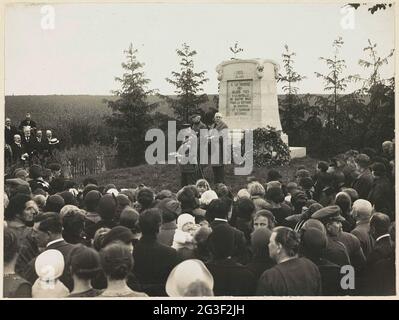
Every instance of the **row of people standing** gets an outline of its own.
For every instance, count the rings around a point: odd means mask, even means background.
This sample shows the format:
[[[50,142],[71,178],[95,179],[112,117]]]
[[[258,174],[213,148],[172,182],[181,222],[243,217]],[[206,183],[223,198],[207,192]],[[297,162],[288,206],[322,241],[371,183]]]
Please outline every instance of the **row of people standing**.
[[[51,130],[45,130],[45,136],[43,130],[37,129],[36,122],[31,119],[30,113],[26,113],[26,119],[22,121],[18,128],[12,125],[10,118],[6,118],[5,125],[5,141],[6,159],[11,166],[17,166],[27,164],[29,165],[33,163],[44,163],[53,156],[53,152],[59,145],[59,140],[53,137],[53,134]]]

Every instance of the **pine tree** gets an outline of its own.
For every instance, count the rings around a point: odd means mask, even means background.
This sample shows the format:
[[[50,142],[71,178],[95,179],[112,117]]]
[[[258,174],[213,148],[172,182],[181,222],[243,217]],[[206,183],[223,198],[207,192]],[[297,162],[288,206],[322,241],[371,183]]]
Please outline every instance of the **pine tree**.
[[[151,80],[146,78],[142,68],[145,65],[137,60],[137,50],[130,44],[129,49],[124,51],[126,55],[126,61],[121,64],[124,71],[122,77],[115,77],[116,81],[121,84],[121,88],[111,92],[118,98],[115,100],[107,100],[108,105],[112,110],[112,115],[105,119],[109,125],[116,130],[118,157],[122,166],[130,166],[142,163],[144,160],[145,149],[147,145],[145,138],[146,131],[150,128],[153,122],[151,113],[157,106],[157,104],[148,103],[147,98],[149,95],[154,94],[154,90],[148,90],[147,86]]]
[[[344,43],[341,36],[333,42],[334,57],[328,58],[321,57],[318,59],[325,61],[328,69],[328,73],[324,75],[318,72],[315,72],[316,76],[323,79],[325,84],[324,89],[326,91],[331,91],[331,96],[323,101],[325,109],[328,118],[327,123],[328,127],[337,128],[337,123],[336,123],[339,104],[340,97],[339,95],[346,90],[348,82],[351,80],[351,76],[342,76],[342,75],[346,68],[346,64],[345,60],[339,58],[339,52],[341,48]]]
[[[178,121],[183,122],[188,122],[191,114],[198,112],[200,112],[200,105],[208,100],[207,94],[200,94],[203,90],[202,85],[210,79],[205,78],[206,71],[198,72],[194,72],[194,57],[197,53],[196,51],[191,49],[185,42],[180,49],[176,50],[178,57],[181,59],[180,64],[180,72],[172,71],[172,78],[166,78],[167,82],[175,86],[176,99],[165,96],[161,96],[167,101],[174,111],[175,114]]]
[[[285,94],[285,98],[281,101],[282,111],[282,124],[285,132],[289,135],[290,141],[296,144],[295,138],[298,134],[297,130],[300,128],[303,122],[305,102],[305,98],[299,98],[298,93],[299,89],[296,85],[307,77],[298,74],[294,69],[294,61],[293,57],[297,54],[289,51],[288,45],[285,45],[285,51],[282,55],[283,59],[284,74],[280,72],[277,80],[283,83],[282,88]],[[294,142],[290,139],[294,137]]]

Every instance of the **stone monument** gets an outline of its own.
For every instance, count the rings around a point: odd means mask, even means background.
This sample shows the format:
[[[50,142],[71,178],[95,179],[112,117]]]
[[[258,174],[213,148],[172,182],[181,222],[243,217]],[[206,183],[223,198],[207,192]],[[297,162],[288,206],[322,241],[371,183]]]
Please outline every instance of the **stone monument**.
[[[231,130],[233,141],[240,138],[242,130],[247,129],[254,129],[267,126],[274,127],[277,131],[282,131],[278,105],[277,88],[278,64],[272,60],[262,59],[234,59],[220,63],[216,69],[220,83],[219,94],[219,111],[224,117],[224,121]],[[306,148],[300,147],[290,147],[291,158],[306,157]],[[288,136],[282,132],[281,137],[283,141],[288,145]]]

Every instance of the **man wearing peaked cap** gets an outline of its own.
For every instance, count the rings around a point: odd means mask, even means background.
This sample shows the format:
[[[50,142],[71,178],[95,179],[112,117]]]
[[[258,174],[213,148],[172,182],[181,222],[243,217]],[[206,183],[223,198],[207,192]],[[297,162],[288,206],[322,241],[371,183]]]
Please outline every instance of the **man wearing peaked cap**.
[[[328,244],[325,253],[325,258],[328,260],[341,266],[349,264],[353,266],[358,271],[364,267],[365,263],[365,258],[358,238],[352,234],[342,231],[342,222],[346,220],[341,215],[341,209],[335,205],[323,208],[315,212],[311,217],[320,221],[325,225],[328,238]]]
[[[311,217],[311,218],[319,220],[324,224],[331,221],[338,221],[340,222],[345,221],[345,218],[341,216],[341,210],[338,206],[334,205],[335,206],[330,206],[322,208],[314,213]]]

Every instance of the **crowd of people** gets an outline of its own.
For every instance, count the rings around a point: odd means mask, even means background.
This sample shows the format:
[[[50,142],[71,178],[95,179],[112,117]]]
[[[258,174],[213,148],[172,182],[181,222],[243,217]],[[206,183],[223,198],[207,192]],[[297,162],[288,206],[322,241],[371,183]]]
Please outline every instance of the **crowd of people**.
[[[5,160],[7,168],[28,167],[32,164],[35,163],[43,165],[54,161],[53,156],[54,151],[59,145],[59,140],[53,136],[52,130],[43,130],[37,127],[37,125],[35,121],[31,119],[31,114],[27,111],[25,119],[21,121],[18,127],[12,124],[11,119],[7,117],[5,120]]]
[[[316,170],[299,166],[294,176],[284,182],[278,170],[269,168],[266,181],[260,181],[255,177],[248,177],[246,184],[235,194],[227,184],[218,183],[212,186],[204,179],[183,187],[176,194],[169,190],[157,190],[140,183],[134,188],[118,188],[115,184],[100,185],[94,178],[86,178],[81,186],[63,177],[61,167],[54,165],[46,175],[46,169],[34,163],[29,169],[19,168],[5,180],[4,265],[4,296],[11,298],[31,297],[36,298],[92,297],[205,296],[272,296],[395,295],[395,265],[394,142],[384,142],[381,153],[371,149],[347,151],[344,158],[335,158],[328,162],[319,161]]]

